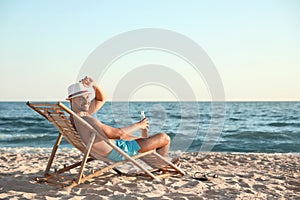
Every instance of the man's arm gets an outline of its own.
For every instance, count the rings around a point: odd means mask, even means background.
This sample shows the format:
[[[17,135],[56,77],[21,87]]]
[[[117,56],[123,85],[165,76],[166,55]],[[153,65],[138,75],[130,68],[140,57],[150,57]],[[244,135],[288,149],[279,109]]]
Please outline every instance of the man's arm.
[[[105,103],[107,99],[106,95],[104,91],[99,85],[95,84],[94,83],[93,88],[95,92],[95,99],[91,101],[90,107],[88,112],[89,114],[93,114],[97,112]]]
[[[93,114],[97,112],[105,103],[107,99],[106,95],[103,89],[98,85],[97,85],[91,77],[86,76],[86,77],[79,81],[86,87],[88,88],[92,86],[95,92],[95,99],[91,101],[91,102],[88,113],[91,114]]]
[[[130,140],[135,139],[137,138],[130,135],[137,131],[139,131],[137,130],[148,128],[149,126],[148,120],[146,118],[143,120],[139,122],[129,126],[121,128],[115,128],[104,124],[99,121],[91,116],[88,116],[83,118],[85,120],[90,124],[100,133],[104,133],[107,138],[110,139],[119,139]]]

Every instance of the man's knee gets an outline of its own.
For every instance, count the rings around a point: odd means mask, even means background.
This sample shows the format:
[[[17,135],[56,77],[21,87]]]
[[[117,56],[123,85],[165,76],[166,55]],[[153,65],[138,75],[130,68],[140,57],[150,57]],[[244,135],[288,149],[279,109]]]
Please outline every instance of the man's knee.
[[[160,136],[162,141],[166,144],[169,144],[171,140],[169,136],[165,133],[159,133]]]

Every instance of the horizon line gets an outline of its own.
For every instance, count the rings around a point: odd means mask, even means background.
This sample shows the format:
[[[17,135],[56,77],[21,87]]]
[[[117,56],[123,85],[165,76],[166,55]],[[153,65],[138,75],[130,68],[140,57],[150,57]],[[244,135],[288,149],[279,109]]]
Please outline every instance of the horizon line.
[[[231,99],[227,100],[213,100],[215,101],[209,100],[186,100],[182,101],[170,100],[129,100],[131,101],[123,100],[108,100],[105,102],[300,102],[300,100],[262,100],[256,99],[258,100],[236,100]],[[30,102],[70,102],[66,100],[53,100],[49,99],[51,100],[0,100],[0,103],[19,102],[25,102],[25,103],[29,101]]]

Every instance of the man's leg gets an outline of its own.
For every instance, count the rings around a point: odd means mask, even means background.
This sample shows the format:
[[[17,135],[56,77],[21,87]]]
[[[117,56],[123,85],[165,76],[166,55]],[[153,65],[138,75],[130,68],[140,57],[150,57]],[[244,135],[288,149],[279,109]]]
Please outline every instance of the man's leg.
[[[165,157],[166,157],[169,150],[170,144],[170,138],[167,134],[163,133],[160,133],[155,135],[148,137],[150,138],[140,138],[136,140],[139,145],[141,149],[138,151],[141,153],[156,149],[159,154]]]

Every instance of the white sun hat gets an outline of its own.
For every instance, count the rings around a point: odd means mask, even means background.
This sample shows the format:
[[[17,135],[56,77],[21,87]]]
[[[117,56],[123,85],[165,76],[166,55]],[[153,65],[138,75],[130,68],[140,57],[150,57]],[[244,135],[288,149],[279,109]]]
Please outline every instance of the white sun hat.
[[[84,87],[84,85],[80,83],[75,83],[73,84],[68,87],[68,96],[66,100],[69,100],[75,97],[81,96],[85,94],[90,94],[92,93],[90,89],[91,88],[88,88]]]

